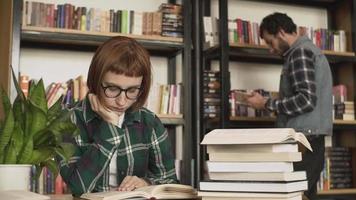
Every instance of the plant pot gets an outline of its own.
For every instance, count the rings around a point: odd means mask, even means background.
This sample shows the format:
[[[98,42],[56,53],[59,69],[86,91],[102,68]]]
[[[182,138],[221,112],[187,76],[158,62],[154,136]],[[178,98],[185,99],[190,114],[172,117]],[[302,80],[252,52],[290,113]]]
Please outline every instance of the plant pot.
[[[30,177],[32,165],[18,164],[0,164],[0,191],[3,190],[22,190],[29,191],[30,183]]]

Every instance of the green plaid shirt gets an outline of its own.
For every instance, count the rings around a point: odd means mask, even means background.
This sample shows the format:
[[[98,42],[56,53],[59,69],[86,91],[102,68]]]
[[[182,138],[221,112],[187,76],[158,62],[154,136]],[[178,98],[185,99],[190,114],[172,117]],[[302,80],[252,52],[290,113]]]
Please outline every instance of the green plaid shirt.
[[[173,156],[167,132],[160,120],[154,113],[144,108],[131,112],[127,111],[121,128],[116,126],[101,119],[91,108],[89,100],[87,98],[74,107],[73,120],[77,125],[80,130],[80,134],[75,138],[76,150],[68,165],[62,161],[60,163],[60,172],[64,180],[71,190],[74,196],[78,196],[87,192],[109,191],[109,167],[110,161],[114,153],[117,153],[117,182],[119,185],[125,176],[135,176],[143,178],[152,184],[177,183]]]

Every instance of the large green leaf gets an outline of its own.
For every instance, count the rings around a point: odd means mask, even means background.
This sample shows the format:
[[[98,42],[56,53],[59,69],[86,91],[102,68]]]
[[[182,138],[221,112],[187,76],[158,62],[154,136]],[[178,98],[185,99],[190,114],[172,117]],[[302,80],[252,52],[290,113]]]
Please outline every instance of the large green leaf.
[[[23,146],[22,151],[21,149],[19,157],[18,159],[18,163],[23,164],[27,164],[31,163],[31,161],[33,150],[33,141],[32,137],[27,136],[26,141],[25,139],[25,144]]]
[[[23,113],[27,113],[27,108],[26,103],[27,103],[26,101],[22,101],[20,97],[18,96],[17,96],[13,104],[13,108],[14,116],[15,120],[18,121],[21,126],[22,130],[26,130],[26,115]]]
[[[36,147],[45,146],[49,146],[47,145],[54,143],[50,141],[55,141],[55,137],[53,133],[48,129],[43,129],[35,135],[33,141],[34,139],[34,146]]]
[[[20,122],[15,122],[14,131],[13,129],[12,137],[11,139],[14,145],[14,148],[17,155],[19,155],[24,143],[24,135],[21,127],[19,123]]]
[[[28,100],[29,98],[30,103],[37,107],[39,109],[46,114],[47,114],[48,110],[47,106],[47,102],[45,92],[44,84],[42,79],[40,79],[40,81],[35,85],[33,89],[29,95]]]
[[[44,148],[40,148],[33,151],[31,160],[31,164],[33,164],[37,165],[44,161],[49,160],[54,157],[55,153],[55,151],[53,147],[42,147]]]
[[[0,135],[0,154],[3,153],[5,148],[9,142],[14,128],[14,119],[12,110],[10,109],[6,118],[5,122],[4,127],[1,134]]]
[[[20,87],[15,74],[12,67],[11,66],[12,72],[13,82],[17,92],[17,95],[23,100],[25,100],[26,99],[24,94]]]
[[[72,157],[75,152],[75,146],[73,144],[69,143],[62,143],[60,146],[60,148],[56,148],[55,150],[58,155],[66,162],[68,162],[71,157]]]
[[[25,125],[24,132],[26,137],[29,136],[31,136],[31,130],[33,119],[33,114],[30,110],[30,108],[29,103],[25,114]]]
[[[47,117],[45,112],[44,112],[36,106],[31,103],[33,102],[30,102],[29,106],[29,110],[32,115],[32,122],[28,128],[29,128],[29,132],[28,136],[34,136],[40,131],[45,128],[46,128],[47,122]]]
[[[17,154],[14,143],[12,142],[10,142],[6,149],[5,154],[5,159],[4,164],[16,164],[17,162]]]
[[[63,96],[62,96],[49,108],[48,113],[48,121],[50,122],[56,118],[60,116],[63,111],[62,110],[62,106],[61,104],[63,100]]]

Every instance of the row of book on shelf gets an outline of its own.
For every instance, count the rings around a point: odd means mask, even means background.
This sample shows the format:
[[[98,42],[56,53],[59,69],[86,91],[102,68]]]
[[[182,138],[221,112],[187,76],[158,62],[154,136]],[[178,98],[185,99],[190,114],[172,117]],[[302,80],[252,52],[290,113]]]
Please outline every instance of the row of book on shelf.
[[[341,84],[333,86],[333,107],[334,105],[333,113],[334,119],[345,120],[355,120],[355,112],[354,101],[348,101],[347,87],[343,84]]]
[[[310,38],[316,46],[323,50],[328,50],[340,52],[346,52],[346,34],[344,30],[330,30],[323,28],[315,28],[311,27],[299,26],[297,29],[297,33],[302,36],[304,35]],[[252,45],[262,46],[266,46],[265,42],[259,36],[259,25],[257,22],[253,22],[239,18],[234,19],[228,19],[228,34],[229,42],[232,43]],[[207,17],[207,16],[203,18],[204,29],[205,41],[208,47],[210,47],[218,44],[219,39],[219,33],[218,28],[219,20],[215,17]]]
[[[157,114],[172,115],[179,117],[182,117],[182,95],[182,84],[154,84],[151,89],[147,102],[146,107],[150,110]],[[54,82],[49,85],[46,90],[46,94],[47,104],[49,108],[62,96],[64,97],[62,104],[69,108],[75,103],[80,100],[84,99],[88,91],[87,86],[82,74],[78,77],[71,79],[66,82]],[[31,81],[27,75],[21,75],[19,79],[20,86],[26,97],[27,95],[29,86]]]
[[[46,95],[47,103],[48,107],[51,107],[57,100],[63,96],[64,97],[62,103],[64,105],[67,107],[71,107],[72,105],[80,100],[84,99],[87,93],[88,89],[85,81],[82,75],[78,76],[78,77],[71,79],[66,82],[53,82],[47,87],[46,91]],[[37,81],[33,79],[31,81],[28,75],[20,75],[19,82],[21,88],[25,95],[26,97],[28,94],[28,88],[29,88],[32,81]]]
[[[56,5],[54,4],[31,1],[26,1],[24,5],[23,18],[23,24],[27,26],[46,27],[54,28],[71,29],[84,31],[107,32],[113,32],[126,34],[145,35],[158,35],[172,37],[183,37],[183,27],[182,6],[177,4],[162,3],[159,7],[159,10],[155,12],[142,12],[130,10],[105,10],[97,8],[77,7],[69,3]]]
[[[269,91],[262,89],[232,89],[229,94],[229,100],[230,116],[233,117],[237,116],[240,117],[275,117],[275,113],[270,112],[266,110],[259,110],[248,106],[246,101],[246,97],[253,92],[257,92],[266,98],[278,98],[278,92],[274,91]],[[212,119],[220,117],[221,107],[221,87],[220,72],[212,70],[204,70],[203,73],[203,106],[204,118],[208,118]],[[355,120],[354,101],[347,101],[347,92],[346,85],[340,84],[334,86],[332,91],[333,95],[333,113],[334,119],[349,120]]]
[[[317,186],[318,191],[326,191],[332,189],[338,189],[353,188],[353,175],[352,168],[353,170],[352,162],[353,164],[352,157],[352,149],[347,147],[327,147],[325,153],[325,157],[324,168],[320,176],[320,179]]]
[[[204,118],[218,118],[220,115],[221,110],[220,106],[221,100],[221,86],[220,73],[219,71],[205,70],[203,73],[203,102]]]
[[[41,173],[40,175],[36,174],[36,167],[32,166],[31,174],[29,184],[30,182],[30,185],[29,190],[40,194],[63,194],[70,193],[70,189],[69,188],[63,180],[60,174],[57,175],[57,176],[46,167],[43,168]]]
[[[264,110],[257,110],[248,106],[246,102],[246,96],[252,92],[258,92],[263,96],[267,98],[278,98],[278,92],[272,91],[267,91],[263,89],[254,90],[242,89],[234,89],[230,91],[229,97],[230,111],[230,116],[235,117],[235,116],[246,117],[275,117],[275,114]],[[347,101],[347,90],[345,85],[340,84],[333,86],[333,115],[334,119],[343,120],[355,120],[354,101]]]
[[[285,199],[302,200],[302,191],[307,190],[306,171],[295,171],[293,167],[293,162],[298,162],[302,160],[301,152],[298,151],[298,142],[302,145],[311,150],[310,144],[303,134],[295,132],[293,129],[275,129],[215,129],[205,135],[201,144],[205,146],[208,154],[209,159],[206,162],[206,168],[204,180],[200,181],[200,190],[198,194],[203,200],[214,199],[264,199]]]

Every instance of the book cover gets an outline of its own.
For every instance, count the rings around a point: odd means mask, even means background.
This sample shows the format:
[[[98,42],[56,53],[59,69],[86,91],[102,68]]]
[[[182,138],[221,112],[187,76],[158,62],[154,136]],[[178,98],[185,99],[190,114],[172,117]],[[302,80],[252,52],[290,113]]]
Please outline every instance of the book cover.
[[[208,173],[210,180],[228,180],[232,181],[236,180],[249,181],[289,181],[306,180],[306,172],[304,171],[295,171],[291,172],[208,172]]]
[[[288,152],[268,153],[270,152],[264,153],[260,152],[254,153],[255,152],[241,153],[233,153],[228,152],[224,153],[209,153],[209,160],[212,161],[226,161],[247,162],[276,162],[283,161],[294,162],[298,162],[302,160],[302,154],[299,152]]]
[[[203,199],[212,199],[218,197],[222,199],[241,199],[262,199],[269,200],[274,199],[281,199],[279,200],[286,199],[296,199],[301,200],[302,198],[302,192],[282,193],[252,193],[228,192],[211,192],[199,191],[198,194],[199,197],[203,197]],[[211,198],[205,198],[207,197],[213,197]]]
[[[298,152],[298,147],[297,143],[292,143],[288,144],[256,144],[236,145],[207,145],[207,153],[224,153],[228,152],[230,153],[234,153],[263,152],[265,153],[270,152],[276,152],[274,153],[281,152]]]
[[[293,170],[293,163],[291,162],[217,162],[207,161],[207,165],[209,173],[210,172],[292,172]]]
[[[253,181],[249,182],[245,181],[232,181],[228,182],[224,181],[225,182],[213,181],[204,181],[200,182],[200,190],[207,191],[218,191],[241,192],[285,192],[283,193],[291,192],[295,192],[300,191],[307,190],[307,182],[305,179],[305,181],[283,182],[271,182]]]

